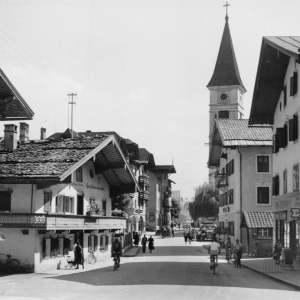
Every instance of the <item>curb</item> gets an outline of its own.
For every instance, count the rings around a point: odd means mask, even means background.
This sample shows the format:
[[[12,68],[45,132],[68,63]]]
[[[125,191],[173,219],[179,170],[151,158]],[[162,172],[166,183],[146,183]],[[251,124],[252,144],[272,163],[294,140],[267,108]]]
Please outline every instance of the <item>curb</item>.
[[[294,288],[298,290],[300,290],[300,286],[289,282],[285,280],[281,279],[277,277],[275,277],[267,273],[265,273],[254,268],[248,266],[244,264],[242,264],[242,267],[249,269],[255,272],[263,275],[278,282],[285,284]]]
[[[123,257],[135,257],[138,253],[141,247],[138,247],[135,253],[136,254],[128,254],[124,253]]]

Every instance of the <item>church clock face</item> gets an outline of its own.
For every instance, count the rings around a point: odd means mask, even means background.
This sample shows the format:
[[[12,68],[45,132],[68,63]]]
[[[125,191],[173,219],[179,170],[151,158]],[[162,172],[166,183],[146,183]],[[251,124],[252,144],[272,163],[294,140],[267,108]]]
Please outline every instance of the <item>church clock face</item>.
[[[222,91],[219,95],[219,100],[220,102],[224,102],[228,101],[229,97],[229,96],[228,92],[223,91],[223,93]]]

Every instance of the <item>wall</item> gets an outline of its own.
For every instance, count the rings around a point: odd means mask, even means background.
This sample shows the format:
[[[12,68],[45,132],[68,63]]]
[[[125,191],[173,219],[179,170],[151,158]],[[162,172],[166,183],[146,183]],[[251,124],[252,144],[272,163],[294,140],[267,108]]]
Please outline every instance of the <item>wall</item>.
[[[155,231],[160,228],[158,228],[159,207],[158,190],[157,185],[158,181],[157,178],[154,173],[148,170],[147,171],[146,173],[149,177],[149,201],[148,201],[146,210],[147,216],[147,229],[150,231]],[[150,222],[149,217],[149,212],[154,213],[155,217],[155,221],[154,222]]]

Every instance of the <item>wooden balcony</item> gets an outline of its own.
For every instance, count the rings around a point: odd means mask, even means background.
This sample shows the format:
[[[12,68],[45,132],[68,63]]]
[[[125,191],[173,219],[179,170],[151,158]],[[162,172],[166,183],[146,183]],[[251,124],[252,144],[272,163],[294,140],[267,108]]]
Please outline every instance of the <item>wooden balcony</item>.
[[[101,229],[99,230],[110,229],[121,229],[126,228],[126,217],[113,217],[91,216],[66,215],[62,214],[40,214],[2,213],[0,216],[0,228],[35,228],[49,230],[94,230]]]

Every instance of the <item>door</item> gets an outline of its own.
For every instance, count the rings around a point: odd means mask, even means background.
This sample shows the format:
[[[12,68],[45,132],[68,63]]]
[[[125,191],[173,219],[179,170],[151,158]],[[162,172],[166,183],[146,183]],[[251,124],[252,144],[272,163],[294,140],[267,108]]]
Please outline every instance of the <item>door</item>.
[[[290,224],[290,247],[293,251],[293,255],[295,259],[296,247],[296,223],[295,221],[291,221]]]
[[[84,210],[83,207],[83,196],[81,195],[77,195],[77,215],[83,215]]]

